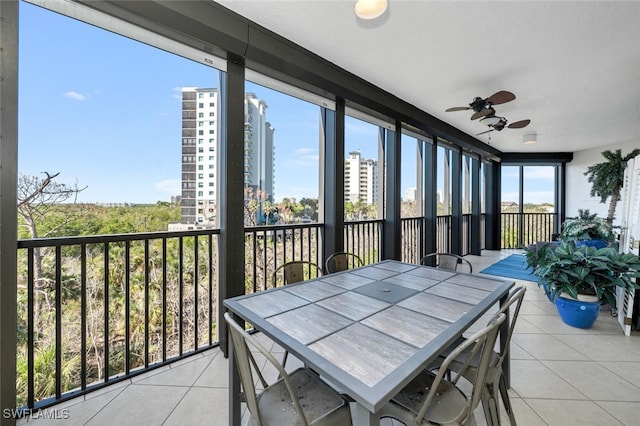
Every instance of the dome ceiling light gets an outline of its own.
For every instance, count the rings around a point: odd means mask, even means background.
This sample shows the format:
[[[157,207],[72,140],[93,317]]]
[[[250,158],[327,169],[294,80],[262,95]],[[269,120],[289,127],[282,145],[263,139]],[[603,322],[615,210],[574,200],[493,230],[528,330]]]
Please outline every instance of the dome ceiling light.
[[[357,0],[354,6],[354,11],[357,17],[364,20],[371,20],[379,17],[387,10],[388,6],[388,0]]]

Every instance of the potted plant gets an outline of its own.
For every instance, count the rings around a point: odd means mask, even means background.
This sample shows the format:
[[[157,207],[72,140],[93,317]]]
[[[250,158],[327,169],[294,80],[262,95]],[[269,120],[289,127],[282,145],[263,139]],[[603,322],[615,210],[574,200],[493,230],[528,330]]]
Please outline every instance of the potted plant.
[[[589,210],[578,209],[578,217],[567,219],[562,225],[562,232],[558,238],[562,241],[574,241],[577,246],[584,245],[589,245],[598,248],[606,247],[614,241],[615,237],[610,223],[604,219],[597,216],[597,214],[590,214]]]
[[[607,247],[598,249],[588,246],[576,246],[573,241],[564,241],[552,250],[546,250],[534,269],[534,273],[539,279],[539,285],[545,284],[547,292],[552,296],[561,317],[566,324],[581,328],[590,328],[598,315],[601,302],[607,302],[615,311],[616,307],[616,291],[618,287],[631,291],[640,287],[634,280],[640,276],[640,259],[637,255],[629,253],[620,253],[613,248]]]
[[[536,268],[541,267],[549,258],[547,255],[547,251],[552,250],[558,245],[554,242],[554,244],[548,243],[544,243],[536,244],[523,248],[523,250],[525,257],[525,261],[527,265],[527,269],[529,269],[535,274]],[[539,287],[542,287],[549,301],[553,302],[553,296],[547,289],[547,284],[539,279],[538,282]]]

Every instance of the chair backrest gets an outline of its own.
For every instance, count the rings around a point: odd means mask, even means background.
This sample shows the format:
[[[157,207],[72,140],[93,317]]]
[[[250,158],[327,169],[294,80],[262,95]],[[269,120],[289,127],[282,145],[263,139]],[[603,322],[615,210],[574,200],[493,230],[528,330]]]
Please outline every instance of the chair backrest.
[[[479,360],[477,367],[476,375],[471,394],[466,406],[457,419],[458,424],[465,424],[479,403],[485,384],[490,361],[500,325],[505,321],[506,317],[505,313],[497,313],[484,328],[478,331],[467,339],[457,347],[449,354],[438,368],[438,372],[430,388],[424,403],[416,418],[416,424],[420,424],[422,419],[425,415],[433,398],[436,394],[440,384],[449,369],[449,365],[465,350],[469,350],[470,355],[459,371],[456,371],[451,381],[455,385],[459,380],[470,367],[472,359],[477,357]]]
[[[472,273],[473,269],[471,263],[463,257],[452,253],[445,253],[437,252],[435,253],[428,254],[421,258],[420,264],[427,266],[434,266],[438,268],[453,271],[458,271],[459,265],[464,264],[468,269],[468,273]]]
[[[279,371],[279,375],[284,381],[298,416],[302,425],[309,425],[305,416],[288,374],[279,362],[275,359],[271,353],[241,327],[233,318],[229,312],[225,312],[224,317],[228,325],[229,333],[233,347],[233,351],[237,366],[246,403],[249,410],[256,424],[261,425],[262,423],[259,410],[258,397],[255,386],[254,371],[264,388],[268,388],[269,384],[264,378],[259,369],[251,351],[249,345],[256,349]]]
[[[348,269],[360,267],[364,265],[364,263],[360,257],[355,254],[347,252],[336,252],[328,257],[325,263],[325,273],[331,273],[343,271]]]
[[[507,334],[503,352],[499,354],[498,363],[497,361],[496,367],[501,368],[503,362],[510,345],[510,342],[524,297],[527,290],[525,286],[520,286],[511,291],[506,302],[500,309],[498,313],[506,314],[508,311],[509,322]],[[516,306],[511,310],[511,309],[514,304]]]
[[[310,279],[318,277],[322,275],[322,269],[314,263],[309,261],[291,261],[279,266],[273,273],[272,284],[274,288],[277,286],[278,278],[282,273],[282,283],[285,285],[305,280],[305,276]]]

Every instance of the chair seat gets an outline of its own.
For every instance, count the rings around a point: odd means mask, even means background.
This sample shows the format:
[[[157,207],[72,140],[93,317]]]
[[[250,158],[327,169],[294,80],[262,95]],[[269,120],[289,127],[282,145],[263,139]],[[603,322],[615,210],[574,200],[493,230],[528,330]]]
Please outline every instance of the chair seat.
[[[488,426],[497,426],[501,424],[498,402],[498,391],[501,397],[512,426],[516,426],[516,419],[509,398],[506,380],[503,375],[503,363],[506,356],[520,308],[527,287],[522,286],[515,289],[510,293],[509,298],[500,309],[499,313],[510,312],[512,304],[514,308],[506,335],[505,351],[501,353],[491,350],[488,362],[488,368],[481,398],[486,421]],[[480,359],[479,354],[473,355],[469,347],[459,353],[447,364],[447,371],[451,378],[451,371],[460,374],[470,382],[475,383],[479,371]],[[435,360],[427,368],[428,372],[439,368],[449,356],[465,339],[461,336]]]
[[[459,424],[459,420],[465,415],[467,399],[464,393],[453,384],[447,381],[441,381],[438,387],[438,391],[431,403],[421,424]],[[423,406],[429,390],[436,376],[428,371],[424,371],[415,378],[399,393],[395,396],[383,411],[404,422],[410,424]]]
[[[440,366],[445,358],[462,343],[466,340],[464,337],[460,337],[451,345],[435,360],[432,363],[426,370],[431,370]],[[467,350],[461,352],[449,365],[449,369],[455,371],[460,371],[467,362],[467,361],[471,355],[471,348],[467,348]],[[469,363],[469,368],[464,372],[463,376],[469,380],[473,378],[472,376],[476,373],[480,360],[480,355],[477,353]],[[489,364],[493,366],[497,364],[499,360],[499,354],[494,351],[492,352]]]
[[[323,381],[314,373],[307,368],[301,367],[289,375],[309,424],[330,426],[337,425],[351,425],[350,407],[345,399]],[[283,380],[278,380],[268,387],[260,394],[258,403],[262,424],[266,426],[274,426],[297,425],[300,419],[291,401],[290,395]],[[252,417],[249,424],[258,424]]]

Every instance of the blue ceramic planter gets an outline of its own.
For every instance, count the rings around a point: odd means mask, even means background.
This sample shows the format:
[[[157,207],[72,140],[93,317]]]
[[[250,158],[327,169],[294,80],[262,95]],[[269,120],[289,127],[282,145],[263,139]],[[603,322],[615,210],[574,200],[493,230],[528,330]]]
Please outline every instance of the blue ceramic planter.
[[[584,329],[588,329],[592,327],[600,311],[600,302],[585,302],[562,297],[556,297],[555,304],[558,312],[564,323],[573,327]]]
[[[547,289],[547,284],[543,282],[541,285],[549,301],[553,303],[553,296],[551,292]]]
[[[593,247],[597,249],[603,248],[608,246],[608,244],[606,241],[598,239],[593,239],[591,240],[584,240],[576,241],[576,247],[583,246],[588,246]]]

